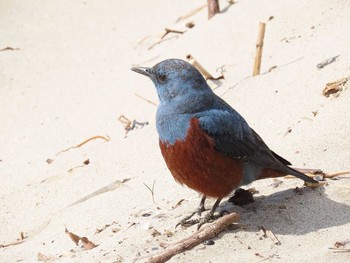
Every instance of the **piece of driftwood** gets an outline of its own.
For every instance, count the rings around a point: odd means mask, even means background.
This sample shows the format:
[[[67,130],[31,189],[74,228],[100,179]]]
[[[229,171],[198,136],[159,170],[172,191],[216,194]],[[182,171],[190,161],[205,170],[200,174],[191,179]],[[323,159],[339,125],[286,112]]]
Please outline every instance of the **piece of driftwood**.
[[[256,54],[254,64],[253,72],[253,76],[259,75],[260,73],[261,61],[263,49],[263,45],[265,33],[266,24],[262,22],[261,21],[259,25],[259,29],[258,36],[256,46]]]
[[[239,215],[235,213],[231,213],[222,217],[218,219],[214,222],[210,224],[206,225],[202,228],[194,233],[190,236],[172,244],[161,244],[162,247],[166,248],[158,253],[158,254],[151,256],[147,262],[150,263],[156,263],[165,262],[169,260],[174,256],[185,251],[190,249],[200,244],[209,239],[213,238],[233,223],[237,222],[239,219]]]

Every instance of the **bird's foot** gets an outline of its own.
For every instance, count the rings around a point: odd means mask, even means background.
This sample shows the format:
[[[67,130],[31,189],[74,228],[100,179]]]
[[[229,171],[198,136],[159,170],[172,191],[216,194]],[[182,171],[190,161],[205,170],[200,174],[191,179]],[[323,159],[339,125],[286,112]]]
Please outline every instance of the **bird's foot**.
[[[194,223],[190,223],[193,221],[199,220],[197,219],[191,219],[196,213],[199,216],[201,216],[202,212],[206,211],[205,210],[204,204],[202,205],[201,205],[193,212],[187,216],[183,218],[176,224],[175,228],[179,226],[179,225],[188,227],[189,226],[196,224],[196,222]]]
[[[203,217],[193,219],[189,218],[187,219],[185,218],[177,224],[186,227],[188,227],[197,224],[197,229],[198,231],[201,227],[203,225],[213,220],[215,220],[220,217],[220,214],[216,214],[214,215],[211,210]]]

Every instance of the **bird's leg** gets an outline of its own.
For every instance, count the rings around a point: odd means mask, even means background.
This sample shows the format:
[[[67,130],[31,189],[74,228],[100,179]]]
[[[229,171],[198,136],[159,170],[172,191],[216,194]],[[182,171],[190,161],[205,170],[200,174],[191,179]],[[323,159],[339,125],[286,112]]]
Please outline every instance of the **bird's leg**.
[[[215,202],[211,209],[204,217],[195,219],[191,219],[191,217],[197,212],[192,213],[191,216],[186,217],[180,221],[177,225],[181,224],[183,226],[190,226],[196,224],[198,224],[197,229],[201,229],[199,228],[204,224],[208,222],[212,219],[216,209],[219,205],[222,199],[223,198],[218,198]],[[197,210],[200,208],[201,208],[202,202],[203,200],[203,208],[204,210],[204,205],[205,197],[203,197],[200,204],[199,208]]]
[[[219,205],[222,199],[223,198],[218,198],[215,202],[211,209],[204,217],[199,219],[198,221],[197,230],[199,230],[202,225],[209,222],[212,218],[213,219],[215,211],[216,211],[216,209]]]
[[[188,225],[187,221],[191,221],[190,219],[196,214],[198,214],[200,217],[203,211],[204,213],[205,209],[205,203],[206,197],[207,196],[203,195],[200,201],[200,203],[196,210],[189,215],[185,217],[178,223],[177,223],[175,227],[179,226],[177,225],[181,225],[183,226]],[[192,225],[191,223],[190,225]]]

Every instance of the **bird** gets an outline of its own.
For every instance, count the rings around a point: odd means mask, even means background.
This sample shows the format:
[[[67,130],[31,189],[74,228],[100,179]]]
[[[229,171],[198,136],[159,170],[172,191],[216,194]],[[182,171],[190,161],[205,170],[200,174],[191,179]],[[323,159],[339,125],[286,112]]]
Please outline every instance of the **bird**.
[[[131,70],[146,76],[151,79],[156,89],[159,101],[156,116],[156,127],[159,137],[159,144],[162,156],[175,181],[192,189],[202,194],[199,206],[195,211],[180,221],[180,225],[190,225],[198,223],[198,228],[213,219],[215,211],[223,198],[227,196],[234,190],[240,186],[247,185],[256,180],[291,175],[311,183],[316,183],[316,181],[304,174],[290,167],[291,163],[271,150],[262,139],[248,124],[242,116],[220,97],[215,94],[199,71],[189,63],[183,60],[172,58],[160,62],[152,67],[133,67]],[[195,213],[200,215],[205,209],[205,201],[207,197],[217,198],[210,211],[203,217],[199,219],[191,219]]]

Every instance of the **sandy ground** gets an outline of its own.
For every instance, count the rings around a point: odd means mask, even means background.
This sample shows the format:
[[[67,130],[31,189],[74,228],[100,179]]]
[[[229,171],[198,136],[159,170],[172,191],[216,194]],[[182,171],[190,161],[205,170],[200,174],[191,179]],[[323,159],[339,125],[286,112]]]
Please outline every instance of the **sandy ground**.
[[[11,47],[17,50],[0,51],[0,205],[0,245],[16,242],[23,231],[24,243],[0,249],[0,262],[34,262],[38,260],[52,262],[144,262],[146,256],[161,250],[160,242],[174,242],[195,232],[195,227],[174,229],[179,219],[193,210],[199,202],[198,194],[175,183],[161,158],[155,126],[155,106],[139,98],[135,93],[157,104],[157,97],[151,82],[129,70],[134,65],[150,66],[169,57],[185,58],[190,53],[215,76],[218,68],[224,69],[225,80],[209,82],[215,91],[240,112],[271,148],[298,167],[319,168],[327,172],[350,169],[350,99],[349,82],[337,96],[326,97],[321,94],[326,84],[350,76],[350,3],[346,0],[323,1],[315,0],[302,1],[242,0],[231,6],[225,1],[220,1],[223,12],[208,21],[206,8],[187,19],[177,20],[206,2],[197,0],[189,1],[134,0],[123,1],[4,1],[0,3],[0,49]],[[270,178],[250,185],[258,190],[254,203],[243,207],[233,206],[224,201],[220,207],[240,213],[243,228],[224,232],[214,239],[215,244],[211,246],[202,245],[172,258],[171,262],[345,262],[350,261],[350,253],[335,253],[330,248],[336,243],[350,238],[350,177],[342,176],[337,180],[329,180],[327,185],[314,190],[305,188],[300,180],[282,179],[283,183],[275,189]],[[267,22],[262,63],[262,76],[251,77],[259,21]],[[74,233],[86,237],[98,246],[90,251],[73,244],[65,232],[65,226]],[[150,125],[130,131],[126,139],[123,124],[117,120],[120,115],[142,122],[148,121]],[[268,228],[278,237],[282,245],[276,245],[268,238],[260,238],[259,225]],[[98,135],[111,137],[109,142],[97,138],[80,147],[58,154],[62,150]],[[186,31],[183,35],[169,34],[162,43],[157,44],[166,27]],[[321,69],[316,67],[321,61],[339,55],[336,61]],[[188,21],[196,25],[191,30],[185,27]],[[150,189],[153,184],[154,202]],[[90,164],[82,165],[88,158]],[[181,205],[175,206],[183,198]]]

